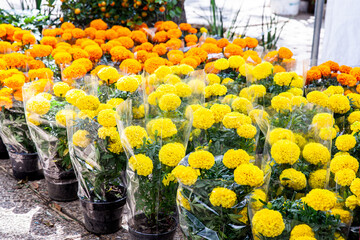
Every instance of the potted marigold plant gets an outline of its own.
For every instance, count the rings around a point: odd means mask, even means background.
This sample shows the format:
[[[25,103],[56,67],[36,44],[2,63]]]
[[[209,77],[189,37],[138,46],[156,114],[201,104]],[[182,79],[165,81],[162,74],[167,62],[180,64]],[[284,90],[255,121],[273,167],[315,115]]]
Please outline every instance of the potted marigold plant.
[[[68,147],[66,127],[66,118],[75,118],[76,114],[74,111],[65,109],[67,105],[70,105],[66,99],[70,99],[73,92],[67,83],[59,82],[45,92],[39,93],[32,91],[32,82],[23,87],[25,112],[27,117],[27,121],[31,136],[36,146],[44,170],[44,174],[47,185],[48,193],[51,198],[58,201],[69,201],[77,199],[78,182],[71,164]],[[43,112],[38,110],[43,107]]]
[[[0,90],[2,111],[0,113],[0,122],[1,126],[0,131],[1,136],[8,151],[12,163],[13,175],[19,179],[27,179],[31,180],[38,179],[43,177],[42,168],[38,159],[35,146],[31,138],[29,130],[26,121],[22,99],[22,87],[26,80],[26,76],[21,72],[15,69],[3,71],[4,79],[1,81],[4,87]],[[43,91],[46,87],[47,79],[46,81],[38,80],[34,82],[37,92]]]

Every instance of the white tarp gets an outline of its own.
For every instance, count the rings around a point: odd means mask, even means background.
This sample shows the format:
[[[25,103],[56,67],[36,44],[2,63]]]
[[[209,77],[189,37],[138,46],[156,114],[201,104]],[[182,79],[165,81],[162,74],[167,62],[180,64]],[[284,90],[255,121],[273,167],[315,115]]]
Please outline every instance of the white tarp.
[[[319,64],[331,59],[341,65],[347,65],[353,67],[360,66],[360,0],[328,0],[326,8],[325,25],[325,32],[320,60]]]

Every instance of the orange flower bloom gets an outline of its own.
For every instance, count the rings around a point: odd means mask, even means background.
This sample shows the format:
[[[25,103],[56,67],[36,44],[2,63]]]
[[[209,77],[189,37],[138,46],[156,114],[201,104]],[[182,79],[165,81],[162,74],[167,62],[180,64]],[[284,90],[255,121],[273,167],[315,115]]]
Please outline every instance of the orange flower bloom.
[[[3,80],[3,82],[4,86],[5,86],[12,89],[17,89],[22,88],[22,87],[25,83],[25,76],[22,74],[15,74]]]
[[[108,66],[106,65],[98,65],[96,68],[91,71],[91,75],[97,76],[98,72],[103,68]]]
[[[45,68],[45,64],[42,61],[38,60],[31,60],[33,61],[29,61],[27,64],[29,68],[30,69],[34,69]]]
[[[0,70],[6,70],[7,66],[7,63],[2,59],[0,59]]]
[[[143,43],[147,42],[147,37],[145,33],[141,31],[137,30],[139,31],[134,31],[130,34],[130,38],[134,41],[138,43]]]
[[[31,32],[26,30],[17,30],[16,32],[15,30],[13,37],[14,41],[21,42],[22,40],[23,35],[26,34],[31,34]]]
[[[107,40],[112,40],[117,38],[118,37],[118,33],[114,30],[112,29],[108,29],[110,30],[106,30],[105,35]]]
[[[82,58],[89,58],[89,54],[84,50],[79,48],[71,48],[70,50],[69,48],[69,53],[73,55],[72,56],[74,60]]]
[[[71,40],[73,36],[72,37],[72,33],[68,32],[69,33],[63,33],[61,37],[63,40],[67,41]]]
[[[84,66],[87,72],[91,70],[93,67],[93,63],[87,58],[80,58],[78,59],[74,61],[73,61],[72,65],[80,65]]]
[[[73,37],[77,39],[82,38],[84,38],[86,34],[85,33],[82,29],[78,28],[73,28],[75,29],[72,29],[71,33]]]
[[[4,107],[8,109],[10,109],[12,106],[12,102],[11,98],[2,96],[0,96],[0,106],[1,108]]]
[[[258,44],[258,40],[254,38],[248,37],[245,38],[246,46],[249,48],[255,48]]]
[[[331,70],[331,71],[336,72],[339,70],[339,64],[333,61],[328,61],[324,63],[322,63],[329,66]]]
[[[360,81],[360,67],[355,67],[351,69],[350,74],[353,76],[358,80],[356,81]]]
[[[11,50],[11,44],[8,42],[4,41],[0,41],[0,54],[7,53]]]
[[[175,22],[171,21],[167,21],[163,22],[160,28],[161,28],[161,30],[169,31],[171,29],[177,29],[178,27],[178,26]]]
[[[318,68],[321,72],[323,77],[327,77],[331,76],[331,70],[329,66],[327,65],[321,64],[323,65],[319,65]]]
[[[148,52],[144,50],[140,50],[134,53],[134,58],[141,63],[143,63],[147,60],[148,56]]]
[[[216,44],[217,42],[217,40],[216,39],[211,37],[207,37],[205,40],[205,43],[211,43]]]
[[[51,36],[46,37],[46,36],[41,39],[43,40],[40,40],[40,43],[44,45],[49,45],[53,47],[54,49],[57,43],[57,39],[54,37],[49,37]]]
[[[22,89],[18,89],[14,92],[13,97],[14,95],[15,100],[19,101],[23,101]]]
[[[6,62],[8,67],[11,68],[18,68],[22,67],[25,60],[25,55],[24,55],[20,53],[12,53],[8,54],[5,54],[2,59]]]
[[[216,69],[214,65],[214,62],[210,62],[206,64],[205,65],[204,69],[205,73],[211,73],[216,74],[220,72],[220,70]]]
[[[160,66],[164,65],[168,65],[167,60],[163,58],[159,57],[154,57],[147,59],[144,64],[144,70],[151,74]]]
[[[274,74],[280,72],[286,72],[285,68],[283,68],[283,67],[279,65],[275,65],[273,69]]]
[[[130,36],[131,34],[131,32],[128,28],[124,27],[119,27],[121,28],[116,29],[117,34],[118,32],[118,37],[126,36]]]
[[[106,31],[104,30],[98,30],[97,32],[96,30],[95,36],[95,40],[98,39],[104,40],[105,42],[106,38]]]
[[[36,43],[36,40],[34,36],[30,33],[27,33],[22,36],[22,41],[24,45],[28,44],[32,44],[31,45]]]
[[[160,32],[156,32],[152,40],[154,42],[159,43],[163,43],[167,41],[168,40],[168,36],[167,32],[163,31],[158,31]]]
[[[69,22],[64,22],[63,24],[62,22],[61,29],[65,30],[68,29],[74,29],[75,27],[75,26],[73,23]]]
[[[180,38],[182,35],[182,33],[180,29],[170,29],[167,33],[167,35],[169,39],[176,38]]]
[[[57,31],[54,29],[44,29],[42,33],[44,37],[45,36],[50,36],[55,37],[57,35]]]
[[[205,50],[208,54],[219,53],[223,50],[216,45],[217,44],[209,43],[205,43],[201,45],[201,49]]]
[[[339,67],[339,71],[342,73],[346,73],[349,74],[352,68],[352,67],[344,65],[342,65]]]
[[[90,38],[91,39],[95,39],[97,29],[96,31],[96,29],[92,27],[87,27],[89,28],[85,28],[84,30],[86,37]]]
[[[101,58],[103,53],[101,48],[97,45],[89,45],[88,47],[87,45],[84,49],[89,55],[89,59],[92,61],[96,61],[100,59]]]
[[[96,29],[97,30],[106,30],[108,27],[107,22],[106,24],[103,20],[99,19],[97,19],[90,22],[90,27],[92,27]]]
[[[180,63],[181,64],[186,64],[194,68],[195,69],[198,65],[197,59],[196,61],[193,57],[185,57],[187,58],[183,58]]]
[[[195,42],[195,44],[198,40],[198,37],[197,36],[193,34],[190,34],[185,36],[185,40],[187,43],[191,42]]]
[[[218,40],[216,44],[219,48],[222,48],[226,47],[229,43],[229,41],[225,38],[221,38],[223,39]]]
[[[150,42],[146,42],[140,45],[135,47],[134,50],[135,52],[140,50],[144,50],[148,52],[151,52],[154,46]]]
[[[272,51],[268,52],[264,57],[264,60],[272,63],[276,61],[278,61],[278,51]]]
[[[288,59],[292,57],[293,55],[293,54],[290,49],[289,49],[285,47],[281,47],[278,51],[279,58],[284,59]]]
[[[208,55],[206,51],[200,48],[194,47],[196,48],[191,48],[190,50],[185,53],[185,57],[196,56],[200,58],[201,62],[203,62],[207,59]]]
[[[195,42],[187,42],[186,45],[188,47],[194,46],[198,44]]]
[[[72,57],[71,54],[70,54],[66,52],[60,52],[58,53],[57,53],[53,56],[56,63],[57,64],[59,65],[62,64],[70,63],[72,61]]]
[[[118,41],[120,44],[121,42],[121,45],[128,49],[132,48],[134,45],[134,41],[129,37],[120,37],[117,39],[115,40]]]
[[[140,63],[137,60],[133,59],[126,59],[121,63],[119,67],[120,71],[124,72],[128,74],[136,74],[141,71],[142,67]]]
[[[182,31],[189,31],[191,28],[191,24],[185,23],[180,23],[179,26]]]
[[[182,41],[179,39],[177,39],[173,38],[166,42],[166,45],[169,49],[176,50],[180,48],[182,44]]]
[[[130,51],[125,48],[126,47],[120,46],[116,46],[111,49],[110,53],[112,57],[112,61],[116,62],[120,62],[126,59],[130,58],[134,58],[134,54]]]
[[[241,47],[241,48],[245,48],[247,44],[246,43],[245,39],[239,38],[235,39],[234,39],[232,43],[237,45]]]
[[[168,60],[174,64],[174,65],[178,64],[183,60],[184,56],[181,54],[172,54],[168,56]]]
[[[37,69],[29,70],[28,75],[31,81],[37,78],[40,79],[51,79],[53,76],[53,72],[48,68],[41,68]]]
[[[67,81],[77,79],[83,77],[84,77],[87,72],[85,67],[81,65],[71,65],[65,69],[64,70],[62,74],[64,81],[69,80]]]
[[[360,85],[357,85],[356,90],[359,94],[360,92]],[[346,94],[345,93],[345,95],[346,95]]]
[[[313,68],[308,71],[307,70],[306,78],[307,82],[311,82],[311,81],[320,79],[322,75],[320,70],[316,67],[314,68]]]
[[[187,32],[194,34],[198,33],[197,32],[197,29],[196,28],[192,28]]]
[[[162,44],[155,45],[152,50],[152,51],[156,53],[160,56],[164,55],[164,53],[165,55],[167,51],[166,44],[160,43]]]
[[[356,85],[357,81],[357,79],[352,75],[344,73],[342,73],[337,76],[337,80],[340,84],[345,86],[346,85],[350,87],[352,87]]]
[[[184,55],[184,53],[182,51],[178,50],[170,50],[167,54],[168,59],[170,56],[170,55],[177,54]]]
[[[241,47],[237,45],[233,44],[228,44],[224,51],[224,55],[228,58],[232,56],[238,55],[241,56],[243,55],[243,51]]]

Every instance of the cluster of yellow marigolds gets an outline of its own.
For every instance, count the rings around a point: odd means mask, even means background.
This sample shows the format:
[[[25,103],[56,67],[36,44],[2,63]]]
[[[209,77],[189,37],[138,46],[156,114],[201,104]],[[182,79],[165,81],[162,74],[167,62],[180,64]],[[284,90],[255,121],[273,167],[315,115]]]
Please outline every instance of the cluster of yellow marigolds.
[[[84,30],[67,21],[58,28],[44,29],[42,39],[37,39],[29,32],[8,24],[0,24],[0,106],[10,110],[15,102],[24,101],[28,124],[41,125],[43,116],[53,108],[52,101],[62,99],[71,107],[57,111],[55,118],[58,125],[65,127],[71,120],[88,118],[100,125],[97,133],[99,139],[109,139],[107,148],[110,152],[118,154],[124,152],[122,138],[126,139],[131,148],[141,148],[145,142],[160,133],[167,143],[162,146],[159,153],[159,161],[172,170],[163,179],[164,186],[177,180],[190,188],[200,180],[207,179],[213,174],[220,178],[216,172],[220,165],[226,167],[226,173],[231,175],[233,185],[250,187],[252,191],[252,199],[240,213],[234,212],[242,224],[249,224],[247,210],[252,211],[252,230],[255,235],[269,238],[278,237],[285,231],[286,222],[280,212],[266,208],[262,203],[268,199],[267,185],[275,172],[273,168],[280,169],[275,177],[279,188],[277,194],[282,197],[285,190],[295,191],[294,199],[299,199],[317,211],[325,211],[340,216],[342,223],[351,224],[351,211],[360,205],[360,182],[357,141],[360,128],[360,96],[356,86],[360,78],[360,70],[329,61],[302,73],[293,71],[296,62],[291,51],[284,46],[261,57],[255,49],[259,43],[253,37],[237,38],[230,42],[227,38],[216,39],[208,36],[204,30],[200,35],[189,23],[178,25],[171,21],[155,23],[154,27],[135,30],[120,26],[109,27],[103,20],[95,20]],[[98,86],[105,85],[112,89],[131,95],[141,90],[146,98],[144,103],[132,106],[132,119],[145,119],[146,111],[160,115],[143,126],[127,126],[120,135],[116,125],[119,118],[119,106],[126,100],[118,96],[110,97],[105,102],[99,97],[80,88],[86,77],[95,79]],[[196,145],[196,141],[219,131],[234,133],[233,137],[255,148],[262,124],[268,127],[265,133],[269,159],[257,160],[254,149],[251,151],[224,144],[221,161],[217,161],[211,145],[214,140],[206,139],[207,145]],[[303,135],[291,128],[271,127],[277,116],[293,116],[297,110],[310,105],[324,109],[311,115],[310,122],[303,123],[314,127]],[[227,209],[235,208],[241,199],[233,189],[228,188],[224,180],[223,186],[210,189],[208,200],[212,206]],[[145,154],[137,154],[128,159],[130,168],[141,176],[150,176],[154,169],[153,160]],[[175,139],[186,126],[177,123],[174,119],[182,110],[187,121],[192,121],[189,143],[194,144],[194,151],[187,156],[186,164],[180,163],[186,155],[187,138],[185,143]],[[313,229],[308,224],[299,224],[291,229],[290,239],[316,239]],[[89,131],[79,128],[73,135],[73,146],[85,148],[92,144]],[[321,81],[326,82],[331,78],[337,78],[338,85],[319,88],[306,88],[306,85]],[[190,200],[179,190],[178,195],[179,204],[188,211],[194,210]],[[228,135],[215,137],[225,142]],[[337,239],[343,239],[336,232]]]

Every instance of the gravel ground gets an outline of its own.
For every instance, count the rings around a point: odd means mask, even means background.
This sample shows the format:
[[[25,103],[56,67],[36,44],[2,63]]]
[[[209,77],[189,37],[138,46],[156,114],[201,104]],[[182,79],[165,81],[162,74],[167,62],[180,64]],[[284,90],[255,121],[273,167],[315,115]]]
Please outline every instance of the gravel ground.
[[[117,233],[98,236],[90,233],[84,228],[83,217],[80,208],[79,201],[65,202],[58,202],[51,200],[48,196],[44,179],[30,182],[20,182],[13,178],[10,162],[9,160],[0,160],[0,190],[0,240],[32,240],[36,239],[57,240],[91,240],[95,239],[102,240],[108,240],[121,239],[125,240],[130,239],[129,235],[125,229],[120,229]],[[179,229],[175,235],[175,240],[180,240],[184,239]]]

